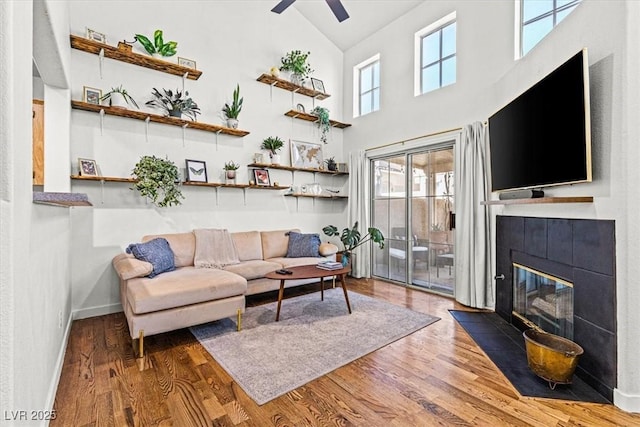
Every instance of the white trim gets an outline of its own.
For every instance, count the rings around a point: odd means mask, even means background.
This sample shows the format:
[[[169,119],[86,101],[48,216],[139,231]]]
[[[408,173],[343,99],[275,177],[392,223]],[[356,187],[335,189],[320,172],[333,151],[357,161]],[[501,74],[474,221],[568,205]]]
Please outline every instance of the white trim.
[[[627,412],[640,413],[640,395],[632,395],[621,392],[618,388],[614,389],[613,398],[615,406]]]
[[[366,159],[373,159],[382,156],[392,155],[398,153],[403,153],[410,150],[422,148],[453,141],[454,147],[457,146],[461,135],[461,129],[435,135],[420,137],[405,143],[400,143],[366,151]]]
[[[514,23],[514,60],[516,61],[522,58],[521,52],[522,52],[521,46],[522,26],[522,0],[515,0]]]
[[[378,53],[353,67],[353,117],[355,118],[361,116],[360,111],[360,73],[361,69],[377,61],[380,61],[380,53]]]
[[[421,88],[421,41],[423,36],[438,29],[456,21],[456,11],[454,11],[449,14],[439,19],[433,23],[421,29],[414,34],[414,96],[418,96],[422,95]]]
[[[72,311],[72,315],[71,316],[73,320],[77,320],[82,319],[100,316],[109,314],[118,313],[123,311],[122,305],[119,303],[110,304],[101,306],[90,307]]]
[[[59,348],[54,370],[49,388],[47,394],[45,410],[53,410],[58,387],[64,363],[66,351],[70,335],[71,327],[73,319],[72,316],[69,316]],[[48,421],[47,424],[42,425],[48,425]]]

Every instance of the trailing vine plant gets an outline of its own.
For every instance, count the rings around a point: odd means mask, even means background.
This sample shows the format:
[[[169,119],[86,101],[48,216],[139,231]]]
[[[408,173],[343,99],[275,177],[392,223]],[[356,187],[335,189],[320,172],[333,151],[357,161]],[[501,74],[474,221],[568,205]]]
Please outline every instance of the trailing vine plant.
[[[132,176],[136,179],[135,188],[130,188],[133,190],[138,190],[141,196],[146,197],[154,204],[159,207],[167,207],[181,204],[180,199],[184,199],[179,187],[180,183],[179,171],[176,165],[168,159],[163,159],[153,156],[142,156],[132,171]]]
[[[317,106],[310,113],[318,118],[317,125],[321,133],[320,139],[325,145],[327,142],[327,135],[331,127],[329,115],[329,110],[323,107]]]

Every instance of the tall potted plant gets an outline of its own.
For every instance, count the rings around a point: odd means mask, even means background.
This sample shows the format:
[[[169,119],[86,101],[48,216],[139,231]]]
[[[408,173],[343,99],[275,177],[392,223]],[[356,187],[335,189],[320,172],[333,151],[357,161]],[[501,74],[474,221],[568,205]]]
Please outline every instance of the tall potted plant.
[[[227,121],[227,126],[236,130],[238,126],[238,117],[242,109],[243,99],[239,95],[239,83],[237,86],[233,93],[233,100],[231,104],[227,103],[226,102],[222,110],[222,111]]]
[[[146,105],[163,110],[166,113],[170,116],[180,118],[183,114],[195,122],[197,114],[200,114],[200,110],[197,104],[189,95],[188,91],[184,91],[184,97],[182,92],[177,89],[175,91],[164,89],[162,93],[155,88],[154,87],[152,92],[154,99],[146,102]]]
[[[142,156],[132,171],[132,175],[136,180],[133,190],[138,190],[141,196],[146,197],[154,204],[159,207],[165,207],[182,204],[180,200],[184,198],[179,187],[180,183],[178,167],[168,159],[164,159],[153,156]]]
[[[341,233],[334,225],[329,225],[323,228],[324,234],[331,237],[334,236],[339,236],[344,248],[340,253],[342,256],[341,262],[345,267],[349,262],[354,250],[365,243],[372,241],[378,245],[380,249],[384,248],[384,237],[381,231],[374,227],[369,227],[367,233],[363,237],[358,229],[358,221],[356,221],[352,228],[344,228]]]
[[[280,155],[277,153],[281,150],[284,145],[284,141],[277,136],[272,138],[271,136],[265,139],[264,139],[262,143],[260,148],[267,151],[268,149],[272,164],[280,164]]]
[[[303,53],[301,50],[292,50],[281,58],[281,62],[280,71],[287,71],[291,73],[291,82],[297,85],[302,86],[307,77],[314,71],[307,62],[310,52]]]

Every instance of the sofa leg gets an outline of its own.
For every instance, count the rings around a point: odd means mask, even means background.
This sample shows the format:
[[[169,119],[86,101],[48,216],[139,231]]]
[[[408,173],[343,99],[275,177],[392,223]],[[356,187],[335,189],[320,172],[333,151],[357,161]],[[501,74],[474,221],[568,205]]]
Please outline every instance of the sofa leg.
[[[243,310],[239,309],[237,311],[237,331],[240,331],[242,328],[242,311]]]
[[[135,355],[137,349],[137,357],[139,358],[143,358],[144,354],[144,330],[140,330],[139,332],[138,345],[136,350],[136,340],[132,340],[132,344],[134,353]]]

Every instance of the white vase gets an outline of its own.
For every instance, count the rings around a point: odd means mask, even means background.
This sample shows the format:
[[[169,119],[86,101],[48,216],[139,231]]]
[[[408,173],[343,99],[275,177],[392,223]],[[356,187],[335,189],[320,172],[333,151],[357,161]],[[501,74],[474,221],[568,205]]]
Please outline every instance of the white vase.
[[[117,92],[114,92],[109,95],[110,105],[111,107],[122,108],[128,108],[128,105],[124,97],[121,93]]]
[[[271,163],[274,164],[279,165],[281,160],[280,159],[280,155],[278,154],[271,154]]]
[[[234,129],[237,129],[238,125],[238,120],[233,118],[228,118],[227,121],[227,127]]]

